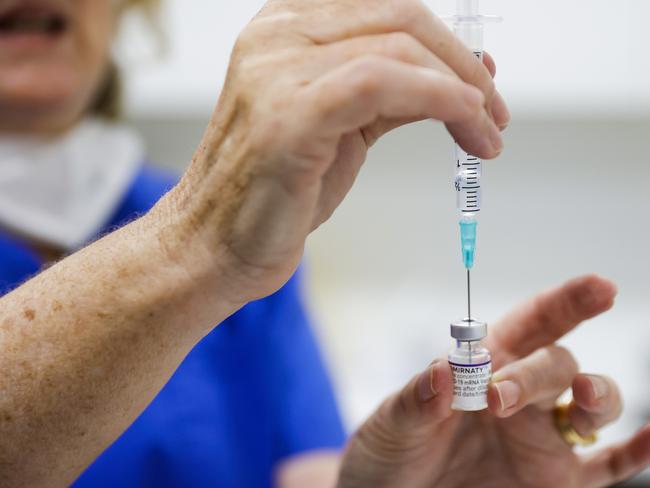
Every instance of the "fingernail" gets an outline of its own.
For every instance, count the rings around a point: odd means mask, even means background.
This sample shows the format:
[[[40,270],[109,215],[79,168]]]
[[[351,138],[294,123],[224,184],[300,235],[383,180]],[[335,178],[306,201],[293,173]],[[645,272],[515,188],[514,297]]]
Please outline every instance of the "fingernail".
[[[420,401],[424,403],[429,401],[435,397],[438,394],[433,385],[434,369],[438,361],[436,361],[429,366],[426,371],[421,374],[418,379],[418,392]]]
[[[519,385],[512,381],[507,380],[495,384],[500,402],[501,410],[504,412],[516,406],[520,398],[521,392]]]
[[[489,128],[489,136],[491,144],[497,154],[501,153],[503,149],[503,142],[501,132],[494,122],[490,121]]]
[[[593,376],[589,375],[588,378],[591,384],[595,400],[599,400],[603,398],[607,395],[609,390],[609,386],[604,379],[597,376]]]

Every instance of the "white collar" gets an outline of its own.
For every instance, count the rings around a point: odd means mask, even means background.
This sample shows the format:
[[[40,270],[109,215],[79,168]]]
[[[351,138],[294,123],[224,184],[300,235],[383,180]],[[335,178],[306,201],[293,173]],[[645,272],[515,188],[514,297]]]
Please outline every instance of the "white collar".
[[[31,136],[0,136],[0,223],[12,230],[61,247],[66,250],[75,250],[94,237],[106,223],[125,195],[144,156],[143,144],[135,132],[124,125],[105,122],[98,119],[87,119],[60,138],[48,139]]]

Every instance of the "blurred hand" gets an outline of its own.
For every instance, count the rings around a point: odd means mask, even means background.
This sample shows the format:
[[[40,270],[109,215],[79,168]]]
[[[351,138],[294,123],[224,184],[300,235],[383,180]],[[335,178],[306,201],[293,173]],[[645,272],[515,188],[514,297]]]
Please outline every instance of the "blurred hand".
[[[307,235],[331,216],[351,187],[371,145],[389,130],[413,121],[431,118],[445,122],[453,136],[466,150],[485,158],[495,158],[503,148],[499,130],[508,124],[509,114],[493,83],[494,63],[488,55],[483,65],[420,0],[378,0],[369,4],[360,0],[271,0],[240,35],[232,55],[228,76],[215,113],[187,174],[169,197],[168,218],[180,225],[183,232],[164,236],[167,243],[177,240],[185,250],[197,234],[202,245],[190,247],[194,250],[204,248],[217,261],[226,290],[234,301],[245,302],[274,292],[291,276],[300,260]],[[409,171],[407,160],[394,171]],[[202,263],[196,272],[212,268]]]
[[[552,418],[552,409],[559,396],[568,388],[572,388],[573,396],[570,412],[571,425],[584,437],[616,419],[623,405],[616,384],[607,377],[579,373],[577,365],[569,351],[553,344],[580,323],[607,310],[612,306],[616,291],[614,285],[593,275],[572,281],[560,288],[540,295],[513,312],[492,329],[486,345],[492,352],[495,374],[488,393],[489,411],[478,413],[451,412],[450,408],[453,392],[452,376],[446,360],[435,361],[424,373],[415,378],[400,392],[388,399],[351,439],[345,454],[339,482],[340,487],[510,487],[604,487],[631,477],[650,465],[650,425],[625,443],[607,448],[591,456],[579,456],[560,436]]]

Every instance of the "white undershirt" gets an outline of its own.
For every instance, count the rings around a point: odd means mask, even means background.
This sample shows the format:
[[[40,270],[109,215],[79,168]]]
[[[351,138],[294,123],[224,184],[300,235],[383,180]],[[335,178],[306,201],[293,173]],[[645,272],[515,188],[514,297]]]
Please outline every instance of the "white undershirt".
[[[125,125],[105,122],[98,119],[87,119],[59,138],[49,139],[30,136],[0,136],[0,224],[12,230],[70,251],[80,247],[100,231],[120,203],[129,187],[144,157],[144,147],[138,135]]]

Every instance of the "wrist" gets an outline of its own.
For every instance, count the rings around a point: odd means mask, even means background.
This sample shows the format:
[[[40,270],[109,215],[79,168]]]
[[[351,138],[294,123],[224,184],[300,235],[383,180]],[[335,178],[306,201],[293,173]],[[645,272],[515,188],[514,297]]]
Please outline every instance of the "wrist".
[[[218,250],[208,244],[201,228],[194,226],[191,222],[175,204],[173,189],[147,214],[131,225],[138,226],[133,231],[152,245],[143,247],[144,255],[140,258],[147,263],[145,267],[155,276],[155,283],[159,283],[161,299],[173,308],[188,317],[187,324],[196,330],[199,340],[216,326],[243,306],[245,302],[230,289],[228,280],[229,268],[226,261]]]

